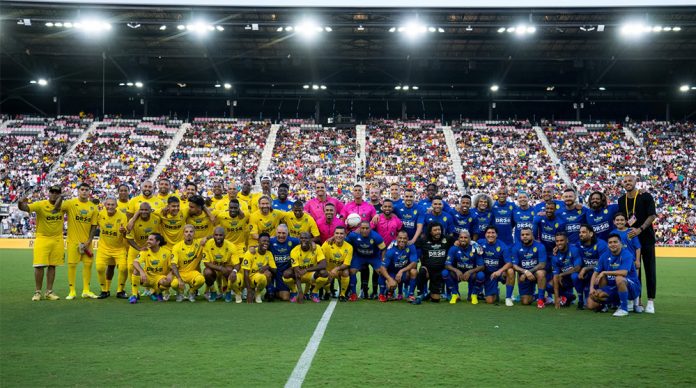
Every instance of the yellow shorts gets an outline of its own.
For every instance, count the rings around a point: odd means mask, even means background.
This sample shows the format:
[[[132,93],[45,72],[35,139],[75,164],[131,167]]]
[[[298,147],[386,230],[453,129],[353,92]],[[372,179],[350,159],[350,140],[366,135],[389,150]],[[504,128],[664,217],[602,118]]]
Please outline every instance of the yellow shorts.
[[[97,250],[96,257],[96,263],[99,264],[113,265],[124,266],[127,264],[127,254],[126,250],[118,251],[111,251],[103,248]]]
[[[202,276],[200,272],[196,271],[188,271],[184,272],[179,272],[180,275],[182,279],[186,284],[191,285],[193,284],[195,278],[199,276]]]
[[[163,279],[167,278],[167,275],[156,274],[152,274],[148,273],[147,276],[147,285],[144,285],[150,287],[154,287],[159,284],[159,282]]]
[[[55,266],[64,265],[64,242],[62,237],[51,238],[43,237],[37,237],[34,242],[33,255],[33,267]]]
[[[307,284],[313,284],[315,272],[313,271],[312,271],[304,274],[301,279],[301,282]]]
[[[254,288],[261,282],[266,282],[267,284],[268,280],[265,275],[259,272],[249,275],[249,279],[251,283],[251,287]]]
[[[68,264],[76,264],[84,260],[86,262],[90,262],[93,260],[86,254],[80,254],[78,249],[79,247],[79,243],[67,243],[67,252]],[[94,253],[92,246],[88,248]]]
[[[237,261],[242,262],[244,256],[247,251],[247,247],[245,245],[241,244],[232,244],[234,248],[233,249],[232,256],[234,259],[232,260],[236,263]]]
[[[127,260],[127,264],[129,268],[133,267],[133,264],[136,258],[140,251],[137,250],[132,247],[129,247],[128,250]]]

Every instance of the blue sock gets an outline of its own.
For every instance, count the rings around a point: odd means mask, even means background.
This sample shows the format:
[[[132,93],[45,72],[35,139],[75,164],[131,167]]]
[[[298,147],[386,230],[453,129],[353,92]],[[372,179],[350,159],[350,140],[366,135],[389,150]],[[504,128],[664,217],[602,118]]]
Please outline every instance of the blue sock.
[[[351,274],[350,276],[349,289],[352,294],[354,294],[356,293],[356,289],[357,277],[355,274]]]
[[[399,295],[403,295],[403,291],[404,287],[403,280],[402,282],[398,284],[398,291]]]
[[[408,294],[409,296],[413,295],[416,287],[416,279],[414,278],[415,279],[410,279],[408,289]]]
[[[627,303],[628,301],[628,292],[626,291],[623,292],[619,291],[618,293],[620,301],[620,308],[623,310],[628,311]]]
[[[378,279],[379,290],[379,294],[381,295],[385,295],[386,293],[386,281],[381,275]]]
[[[506,298],[511,298],[513,293],[514,287],[515,286],[507,285],[506,286]]]
[[[544,289],[538,289],[537,294],[537,299],[540,300],[544,300]]]

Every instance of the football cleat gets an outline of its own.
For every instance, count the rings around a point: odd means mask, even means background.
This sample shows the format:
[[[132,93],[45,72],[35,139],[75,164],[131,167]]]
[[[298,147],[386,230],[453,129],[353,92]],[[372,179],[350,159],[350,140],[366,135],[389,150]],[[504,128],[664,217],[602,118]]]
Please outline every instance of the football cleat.
[[[74,292],[70,292],[68,296],[66,296],[65,300],[72,300],[76,298],[76,293]]]
[[[349,301],[352,302],[356,302],[358,299],[358,295],[354,293],[353,292],[350,296]]]
[[[208,301],[210,302],[214,302],[217,300],[217,296],[218,298],[217,292],[210,292]]]
[[[565,307],[568,305],[568,300],[565,296],[561,296],[560,299],[560,306]]]
[[[411,303],[415,301],[415,299],[416,299],[414,295],[409,295],[407,299],[409,303],[410,302]]]
[[[229,291],[224,294],[224,300],[226,303],[230,303],[232,300],[232,295],[230,291]]]
[[[84,299],[97,299],[99,298],[97,295],[90,291],[86,291],[88,292],[83,292],[81,296]]]
[[[136,304],[138,301],[138,299],[136,295],[132,295],[128,300],[130,304]]]
[[[576,308],[578,310],[584,310],[585,308],[583,303],[579,302]]]
[[[387,302],[387,297],[385,295],[381,294],[378,297],[378,299],[379,301],[384,303]]]
[[[291,302],[289,303],[296,303],[297,301],[297,296],[295,295],[296,296],[292,296],[289,301]]]
[[[321,299],[325,301],[327,301],[331,299],[331,294],[328,292],[324,292],[324,293]]]
[[[506,298],[505,300],[505,304],[507,307],[511,307],[515,305],[514,304],[512,298]]]
[[[41,291],[36,290],[32,298],[32,301],[40,301],[42,297],[41,295]]]
[[[650,300],[649,300],[644,310],[644,312],[649,314],[653,314],[655,313],[654,302]]]
[[[189,293],[188,298],[189,302],[194,303],[196,300],[196,294],[194,293]]]
[[[478,296],[479,295],[473,294],[471,296],[471,304],[473,305],[477,305],[479,303]]]
[[[634,310],[632,310],[636,313],[642,313],[644,312],[644,308],[640,304],[636,304],[635,306],[634,304]]]
[[[54,291],[47,291],[44,295],[45,299],[54,301],[55,300],[60,300],[60,297],[59,297],[52,292]]]
[[[398,294],[396,298],[397,302],[398,301],[404,300],[402,299],[404,298],[402,294]]]
[[[545,308],[546,305],[543,299],[538,299],[537,302],[537,307],[538,309],[542,309]]]
[[[108,297],[109,297],[108,292],[104,291],[103,291],[99,294],[98,299],[104,299]]]
[[[165,293],[160,293],[160,295],[165,302],[169,300],[171,294],[167,291],[163,292]]]
[[[182,303],[184,299],[184,295],[180,293],[178,293],[176,297],[176,302],[180,303],[181,301]]]
[[[370,294],[369,299],[374,300],[378,299],[378,294],[376,292],[372,292],[374,293]]]
[[[617,309],[615,313],[612,315],[615,317],[622,317],[627,316],[629,315],[628,311],[621,309]]]
[[[452,304],[456,304],[459,298],[459,295],[457,294],[451,294],[451,297],[449,303]]]
[[[164,298],[164,297],[162,293],[158,293],[156,296],[158,302],[162,302],[167,301]]]
[[[260,293],[256,293],[255,299],[255,303],[263,303],[262,297]]]
[[[338,297],[338,301],[341,302],[347,302],[347,298],[345,296],[341,295]]]
[[[316,303],[320,303],[321,299],[320,299],[318,294],[311,294],[311,300]]]
[[[125,291],[120,291],[122,292],[117,292],[116,297],[118,299],[128,299],[128,297]]]
[[[157,302],[158,300],[157,295],[155,294],[151,294],[149,295],[150,299],[154,302]]]

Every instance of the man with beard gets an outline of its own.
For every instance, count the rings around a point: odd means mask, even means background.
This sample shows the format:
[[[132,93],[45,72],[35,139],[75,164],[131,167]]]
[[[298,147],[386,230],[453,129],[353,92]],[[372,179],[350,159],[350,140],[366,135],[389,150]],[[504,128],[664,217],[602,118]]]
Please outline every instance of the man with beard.
[[[543,244],[533,239],[533,230],[529,227],[525,227],[520,232],[520,241],[515,244],[511,250],[513,269],[519,274],[518,281],[518,291],[520,296],[520,300],[523,305],[530,305],[534,299],[536,285],[537,308],[545,308],[544,292],[546,288],[546,276],[547,256],[546,249]]]
[[[381,207],[382,213],[375,216],[371,224],[371,228],[377,232],[382,238],[384,240],[385,246],[389,247],[396,238],[397,232],[401,229],[403,224],[393,212],[393,202],[389,199],[385,199]],[[375,299],[377,295],[376,291],[378,287],[379,279],[377,272],[373,272],[372,277],[372,292],[371,299]]]
[[[511,255],[508,246],[497,239],[497,232],[495,226],[488,226],[484,232],[484,237],[477,242],[483,248],[484,267],[484,288],[486,303],[490,304],[497,303],[499,296],[499,283],[505,283],[506,287],[506,293],[505,304],[509,307],[513,307],[512,293],[514,289],[515,277],[511,261]]]
[[[512,218],[515,229],[514,241],[519,243],[521,231],[524,228],[529,228],[533,230],[535,211],[529,204],[529,195],[525,192],[520,192],[517,196],[517,205],[514,210]]]
[[[227,279],[227,289],[224,295],[225,302],[231,302],[231,290],[235,292],[235,303],[242,303],[242,296],[243,274],[240,272],[241,258],[233,256],[234,248],[231,243],[225,240],[225,229],[221,227],[216,227],[213,232],[213,238],[209,240],[203,245],[202,260],[204,267],[203,275],[205,279],[205,283],[209,291],[207,295],[209,302],[216,302],[218,295],[215,282],[222,279]]]
[[[555,252],[552,257],[554,298],[555,309],[567,306],[575,299],[573,293],[574,285],[577,281],[577,274],[580,270],[582,266],[582,259],[576,246],[569,245],[569,241],[565,232],[558,232],[556,235],[556,247]]]
[[[278,187],[277,194],[278,192],[278,198],[274,199],[272,203],[272,209],[288,212],[292,210],[293,201],[288,200],[289,187],[287,183],[281,183]]]
[[[595,191],[590,194],[589,198],[590,208],[588,209],[586,214],[587,222],[592,228],[597,238],[603,240],[607,238],[613,228],[612,223],[615,215],[618,211],[618,204],[608,204],[606,196],[601,192]]]
[[[289,229],[289,233],[291,237],[299,238],[300,234],[303,232],[309,232],[312,236],[314,243],[320,243],[320,235],[319,230],[315,221],[310,215],[305,213],[303,209],[304,203],[300,200],[299,200],[293,204],[292,212],[285,213],[284,219]]]
[[[241,191],[238,191],[237,195],[237,199],[240,203],[241,207],[241,211],[246,214],[251,214],[253,213],[252,209],[258,209],[258,204],[254,205],[252,203],[252,195],[251,190],[252,186],[249,180],[243,182],[242,186]],[[269,196],[269,201],[271,200]],[[270,207],[270,201],[269,204]]]
[[[377,213],[373,205],[363,200],[364,191],[362,185],[355,185],[352,191],[353,197],[353,201],[346,203],[341,212],[342,219],[346,219],[350,214],[355,213],[361,216],[361,221],[367,221],[369,223]]]
[[[158,181],[158,192],[157,196],[163,203],[167,203],[168,198],[173,194],[170,192],[171,188],[171,184],[168,178],[160,178]]]
[[[453,220],[455,233],[458,235],[465,230],[471,234],[474,221],[474,214],[470,210],[472,202],[471,196],[467,195],[463,195],[460,200],[460,205],[458,211],[454,213]]]
[[[317,220],[317,226],[319,230],[320,234],[320,242],[323,243],[330,238],[334,236],[334,232],[337,227],[346,227],[343,221],[336,217],[336,208],[331,202],[327,202],[324,207],[324,216]]]
[[[472,239],[475,241],[479,240],[485,233],[485,231],[488,226],[492,226],[493,222],[493,216],[491,210],[492,202],[493,202],[491,198],[485,194],[479,194],[474,197],[474,203],[476,204],[476,208],[474,212],[474,221],[472,225]]]
[[[581,269],[578,273],[577,280],[575,284],[575,288],[578,295],[578,309],[584,309],[584,303],[589,292],[591,276],[600,258],[608,252],[608,244],[603,240],[596,238],[596,234],[591,226],[587,224],[582,224],[579,233],[580,242],[578,245],[579,252],[583,262]]]
[[[513,244],[513,221],[512,221],[515,204],[507,201],[508,195],[507,188],[502,185],[497,192],[497,199],[494,203],[491,210],[493,218],[493,224],[496,228],[498,232],[498,238],[507,245],[510,246]]]
[[[233,181],[228,184],[227,189],[227,195],[223,197],[220,201],[216,202],[215,209],[217,211],[225,212],[229,208],[229,204],[232,199],[238,201],[238,190],[236,181]],[[249,216],[250,214],[249,212],[245,212],[245,215]],[[242,211],[242,207],[240,202],[240,211]]]
[[[205,204],[205,200],[200,195],[194,195],[189,198],[188,203],[189,202],[187,215],[185,223],[193,225],[195,229],[195,238],[202,238],[210,235],[216,221],[214,216]]]
[[[564,202],[555,198],[556,194],[556,191],[553,185],[550,184],[545,186],[542,190],[542,201],[538,203],[534,206],[534,212],[536,215],[541,214],[545,212],[546,202],[553,201],[556,207],[556,210],[560,209],[564,204]]]
[[[305,205],[304,211],[308,213],[316,220],[322,217],[324,213],[324,208],[327,203],[331,203],[335,206],[336,216],[342,214],[343,207],[343,203],[337,199],[327,195],[326,188],[326,183],[322,181],[318,181],[315,185],[315,197],[308,201]]]
[[[271,208],[271,198],[263,195],[259,200],[259,210],[251,214],[249,219],[250,229],[250,235],[249,246],[255,245],[258,238],[261,233],[268,233],[271,237],[275,236],[276,229],[284,219],[285,213]]]
[[[426,186],[426,198],[418,202],[416,205],[426,212],[432,209],[432,203],[434,198],[438,196],[438,187],[435,183],[431,183]],[[443,212],[452,215],[456,212],[446,201],[443,201]]]
[[[421,231],[424,225],[433,222],[439,223],[442,227],[442,233],[447,236],[452,238],[452,240],[456,239],[453,218],[450,214],[444,211],[444,202],[440,196],[436,196],[432,199],[431,206],[431,210],[429,213],[423,212],[420,216],[418,222],[418,227]],[[416,238],[421,237],[417,230]]]
[[[226,231],[225,239],[233,245],[234,249],[233,254],[237,257],[241,258],[247,251],[247,247],[249,234],[249,216],[241,213],[239,203],[236,199],[229,201],[228,210],[224,212],[219,211],[214,214],[218,225],[224,228]]]
[[[145,252],[148,248],[148,239],[151,234],[155,233],[159,235],[161,228],[160,224],[161,222],[160,217],[153,213],[149,203],[145,202],[140,204],[138,212],[130,219],[127,228],[126,240],[130,246],[128,251],[127,262],[128,273],[133,275],[133,263],[140,252]],[[119,282],[118,289],[123,290],[125,286],[126,277],[122,278],[119,276]],[[138,296],[138,288],[137,284],[132,283],[132,296]],[[116,295],[120,298],[126,295]]]
[[[484,263],[482,253],[484,252],[477,242],[471,241],[470,233],[466,229],[459,232],[459,245],[450,247],[445,265],[447,271],[443,271],[443,276],[451,294],[450,304],[456,304],[459,297],[459,283],[463,281],[468,283],[468,288],[467,299],[474,305],[478,304],[478,295],[484,282]]]
[[[399,300],[403,299],[403,287],[408,281],[408,288],[406,293],[410,302],[415,299],[413,295],[416,285],[418,257],[417,250],[413,245],[407,245],[408,237],[406,231],[400,230],[396,238],[396,244],[389,248],[386,252],[383,261],[382,275],[380,275],[379,280],[380,293],[379,298],[381,303],[393,298],[394,288],[399,285]],[[394,287],[388,289],[387,285],[389,278],[393,279]],[[385,271],[388,276],[384,276]]]
[[[418,218],[423,211],[415,204],[415,191],[409,188],[404,191],[404,197],[403,202],[400,206],[395,206],[395,213],[403,223],[403,229],[408,233],[409,239],[409,245],[415,244],[416,237],[415,239],[416,233],[420,234],[417,227]]]
[[[586,218],[587,208],[578,204],[575,191],[570,188],[566,188],[562,196],[564,204],[558,211],[559,212],[559,216],[564,222],[566,228],[565,231],[571,245],[576,245],[579,241],[579,233],[580,225],[586,223]]]
[[[286,301],[290,300],[290,289],[283,280],[283,275],[287,270],[291,268],[291,262],[290,253],[295,247],[300,245],[300,240],[295,238],[289,237],[288,233],[288,229],[285,224],[281,224],[276,229],[275,236],[270,238],[269,245],[269,249],[273,256],[277,269],[272,280],[269,284],[267,291],[268,300],[270,301],[276,298]]]
[[[251,212],[258,210],[258,200],[263,196],[267,196],[272,200],[277,197],[272,193],[271,188],[271,178],[267,176],[263,176],[260,181],[261,192],[253,193],[251,195]]]
[[[350,276],[350,291],[351,289],[350,301],[357,301],[356,287],[357,279],[356,274],[359,270],[368,265],[372,267],[374,273],[382,267],[382,260],[383,252],[386,248],[382,237],[376,232],[371,230],[369,221],[362,221],[357,232],[352,232],[347,236],[345,241],[349,243],[353,248],[353,258],[351,262]],[[368,277],[361,272],[361,282],[363,298],[367,297],[368,293]]]
[[[196,195],[198,191],[198,187],[195,183],[191,182],[186,182],[183,190],[180,196],[180,207],[185,210],[189,208],[189,202],[192,197]]]
[[[429,222],[426,227],[426,233],[417,241],[416,246],[420,251],[420,258],[421,266],[417,275],[417,282],[420,295],[412,303],[419,304],[424,300],[428,299],[435,303],[439,303],[442,290],[443,277],[442,273],[445,268],[448,251],[454,243],[454,239],[445,235],[441,224],[436,222]],[[430,296],[424,294],[427,287],[430,291]]]
[[[375,209],[377,215],[381,214],[382,212],[382,204],[381,200],[380,189],[379,187],[375,185],[376,186],[371,186],[369,189],[369,202]]]
[[[183,230],[188,214],[188,209],[184,210],[180,209],[180,200],[175,196],[170,196],[167,200],[167,206],[156,211],[155,214],[161,218],[161,231],[164,238],[169,246],[173,246],[183,239]]]
[[[127,215],[128,219],[132,218],[139,208],[142,203],[148,203],[153,212],[154,211],[165,206],[166,206],[166,202],[161,201],[158,197],[153,195],[153,183],[150,181],[144,181],[141,185],[141,194],[130,199],[128,205],[127,211]]]

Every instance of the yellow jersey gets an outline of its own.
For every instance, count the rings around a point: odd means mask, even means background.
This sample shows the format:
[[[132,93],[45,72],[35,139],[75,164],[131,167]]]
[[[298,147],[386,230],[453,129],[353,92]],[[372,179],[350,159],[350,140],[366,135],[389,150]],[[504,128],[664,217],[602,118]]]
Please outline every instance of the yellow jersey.
[[[237,199],[240,203],[240,209],[246,214],[251,214],[253,213],[252,208],[252,198],[253,194],[251,193],[248,195],[244,195],[241,191],[237,193]],[[229,204],[229,200],[228,202],[228,206]],[[258,203],[257,206],[258,208]]]
[[[224,240],[222,246],[218,247],[216,244],[214,239],[209,239],[205,244],[203,249],[202,262],[209,262],[223,266],[237,266],[240,262],[239,258],[233,257],[234,247],[230,242]]]
[[[313,237],[318,237],[320,234],[316,223],[314,219],[307,213],[303,213],[302,217],[298,219],[292,211],[285,213],[285,221],[288,227],[289,233],[291,237],[299,238],[302,232],[310,232]]]
[[[203,212],[199,215],[193,216],[195,215],[188,214],[185,220],[186,224],[192,224],[195,229],[194,238],[200,238],[208,236],[212,234],[213,229],[212,224],[205,212]]]
[[[176,193],[169,193],[165,195],[159,194],[158,192],[157,197],[164,205],[163,207],[167,205],[167,203],[168,199],[172,196],[177,197]]]
[[[81,202],[78,198],[72,198],[62,202],[61,210],[67,214],[67,229],[67,238],[68,244],[78,244],[84,242],[88,239],[92,225],[97,225],[98,215],[98,207],[90,201]]]
[[[304,251],[301,246],[296,246],[291,252],[290,256],[292,268],[297,267],[301,269],[305,269],[317,265],[318,262],[325,260],[325,256],[320,246],[316,246],[308,251]]]
[[[99,214],[98,219],[98,225],[100,233],[98,249],[103,252],[104,251],[111,253],[123,253],[128,245],[125,237],[121,234],[120,229],[122,227],[126,228],[128,221],[126,215],[117,210],[113,216],[109,216],[106,210],[102,210]]]
[[[257,211],[251,214],[249,221],[251,234],[255,234],[268,233],[271,237],[275,236],[276,230],[279,224],[284,220],[285,214],[284,212],[273,209],[272,208],[268,215],[262,214],[261,211]]]
[[[36,213],[36,237],[55,238],[63,238],[64,213],[58,208],[57,208],[47,200],[41,200],[28,205],[30,212]]]
[[[277,268],[272,254],[268,249],[262,256],[257,249],[256,253],[246,252],[243,259],[241,268],[244,270],[249,270],[249,275],[252,275],[260,271],[261,267],[268,266],[271,268]]]
[[[180,272],[198,271],[202,255],[201,239],[194,239],[191,244],[186,244],[185,241],[181,241],[175,244],[172,249],[173,258],[172,259],[172,264],[175,264]]]
[[[143,220],[142,218],[138,218],[134,225],[132,230],[128,232],[126,238],[134,240],[137,245],[141,246],[145,246],[147,241],[148,236],[153,233],[161,233],[160,218],[155,214],[151,214],[148,220]]]
[[[128,204],[128,213],[135,214],[139,209],[141,204],[145,202],[149,203],[153,212],[165,206],[166,206],[166,201],[162,201],[159,197],[155,196],[151,196],[147,198],[141,194],[137,196],[132,198],[131,198]]]
[[[249,235],[250,227],[248,214],[241,218],[230,216],[229,211],[217,211],[215,214],[217,224],[226,229],[226,234],[225,239],[238,246],[246,246]]]
[[[228,197],[224,195],[222,197],[218,199],[213,196],[210,197],[211,203],[211,209],[216,209],[217,204],[223,201]]]
[[[227,212],[229,207],[229,205],[230,199],[228,194],[221,199],[215,202],[213,206],[212,206],[215,210],[216,211],[223,212]],[[242,209],[243,206],[240,202],[240,210],[246,215],[244,216],[249,216],[250,214],[246,209]]]
[[[136,257],[134,262],[138,262],[145,272],[150,275],[167,275],[170,271],[170,267],[172,256],[171,251],[166,247],[160,247],[158,251],[154,252],[150,249],[144,251],[140,251]]]
[[[251,211],[252,213],[258,210],[259,210],[258,202],[260,198],[264,195],[261,191],[256,193],[251,193],[249,197],[250,197],[250,202]],[[272,200],[277,199],[276,195],[272,194],[268,196],[271,198],[271,206],[272,204]]]
[[[128,210],[129,201],[123,202],[122,202],[119,200],[117,200],[117,211],[125,215],[127,214]]]
[[[330,244],[325,241],[321,248],[327,261],[327,269],[330,270],[334,268],[344,264],[350,267],[351,261],[352,263],[353,248],[350,244],[344,241],[340,247],[336,244]]]
[[[162,215],[162,209],[158,209],[155,213],[160,219],[160,226],[162,234],[166,242],[171,246],[183,240],[183,232],[186,221],[188,215],[186,211],[182,209],[175,215],[168,213],[166,217]]]

